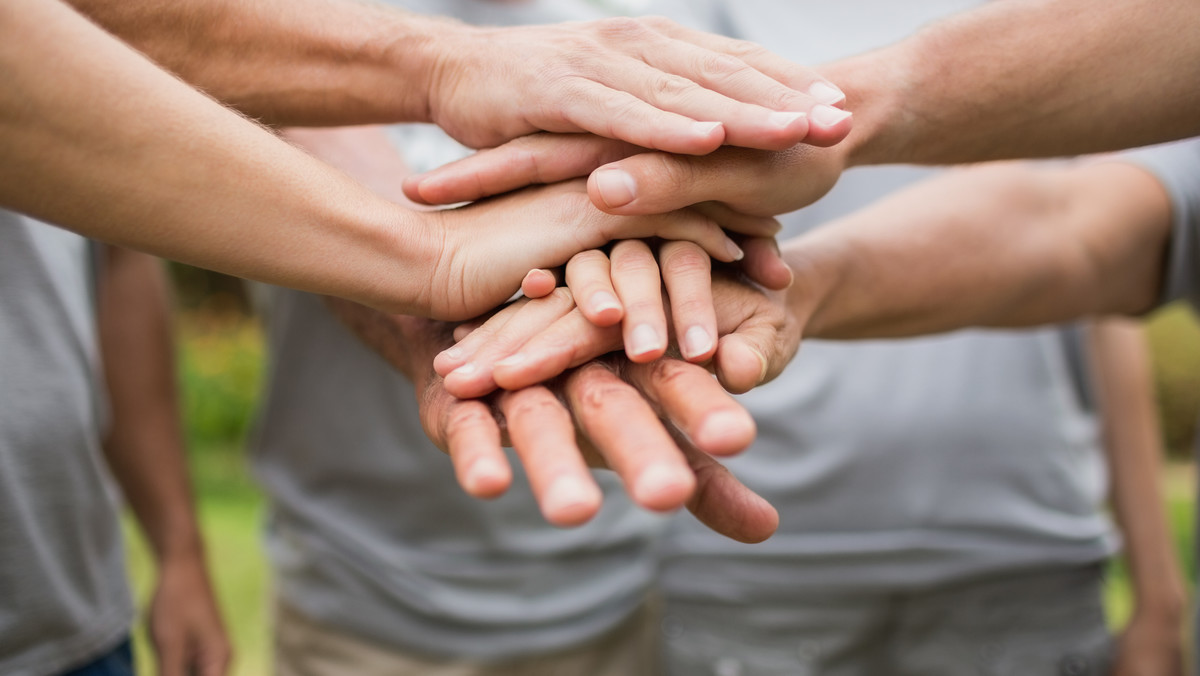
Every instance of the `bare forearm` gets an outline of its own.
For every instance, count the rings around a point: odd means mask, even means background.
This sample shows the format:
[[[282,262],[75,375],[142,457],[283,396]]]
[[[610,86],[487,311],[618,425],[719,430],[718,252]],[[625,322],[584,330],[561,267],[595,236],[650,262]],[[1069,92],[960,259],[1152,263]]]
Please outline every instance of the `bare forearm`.
[[[99,295],[99,332],[112,412],[112,428],[104,446],[107,458],[158,559],[198,555],[201,546],[187,473],[179,413],[172,334],[168,309],[168,293],[164,273],[158,260],[146,255],[118,248],[108,248]]]
[[[910,335],[974,326],[1026,326],[1096,314],[1144,312],[1152,306],[1158,291],[1163,252],[1169,232],[1169,206],[1162,188],[1148,173],[1128,165],[1113,163],[1062,170],[1037,170],[1024,165],[998,165],[955,172],[917,186],[786,244],[784,254],[798,277],[789,298],[809,319],[807,335],[821,337],[868,337]]]
[[[1103,425],[1106,452],[1112,479],[1111,495],[1115,516],[1122,533],[1138,609],[1144,612],[1162,613],[1180,619],[1185,602],[1182,575],[1163,512],[1161,439],[1157,427],[1147,347],[1139,326],[1131,322],[1111,319],[1098,322],[1089,330],[1089,344]]]
[[[276,125],[336,125],[429,120],[427,93],[434,60],[428,44],[436,33],[453,29],[450,21],[429,18],[358,0],[135,0],[72,0],[72,4],[89,17],[184,79],[251,116]]]
[[[1085,0],[1014,0],[988,5],[931,26],[900,44],[829,66],[825,74],[845,89],[857,122],[851,136],[853,164],[970,162],[1004,158],[1061,156],[1126,148],[1200,134],[1200,88],[1200,43],[1191,39],[1200,23],[1200,4],[1187,0],[1124,0],[1100,4]]]
[[[240,276],[348,297],[396,309],[412,309],[408,303],[421,283],[425,237],[414,214],[399,209],[169,75],[62,4],[52,0],[16,0],[0,8],[0,63],[7,79],[0,91],[0,145],[6,149],[0,167],[0,204],[99,239]],[[53,78],[48,80],[46,64],[54,64]]]

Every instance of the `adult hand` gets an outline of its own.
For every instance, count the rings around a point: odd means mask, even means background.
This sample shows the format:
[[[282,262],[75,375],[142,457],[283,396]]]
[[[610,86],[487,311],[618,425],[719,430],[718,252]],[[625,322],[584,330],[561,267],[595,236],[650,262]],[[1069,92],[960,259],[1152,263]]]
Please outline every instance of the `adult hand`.
[[[1134,613],[1118,640],[1116,659],[1112,672],[1113,676],[1182,676],[1184,672],[1183,666],[1182,645],[1183,624],[1180,610],[1158,612],[1139,608]]]
[[[817,200],[833,187],[849,160],[849,143],[822,149],[803,144],[777,152],[728,147],[701,157],[655,152],[598,136],[536,134],[487,150],[424,174],[407,177],[402,185],[407,196],[414,201],[429,204],[455,203],[507,192],[530,184],[549,183],[589,175],[588,192],[595,207],[613,214],[641,214],[660,213],[702,203],[715,203],[731,211],[760,216],[771,216],[799,209]]]
[[[158,584],[152,600],[149,615],[149,635],[155,651],[158,673],[164,676],[222,676],[227,673],[232,655],[229,640],[221,620],[209,579],[200,555],[164,559],[160,565]]]
[[[731,214],[718,222],[693,210],[682,210],[666,214],[622,217],[605,214],[590,206],[582,180],[530,190],[457,209],[422,214],[430,219],[426,230],[431,258],[431,276],[417,302],[433,318],[466,320],[498,306],[518,290],[522,279],[531,269],[561,266],[578,252],[603,246],[611,240],[651,237],[694,241],[715,259],[728,262],[742,258],[745,253],[723,232],[722,227],[750,236],[772,236],[780,227],[773,219]]]
[[[430,79],[428,106],[431,119],[459,141],[473,148],[491,147],[534,132],[588,132],[670,152],[704,155],[724,144],[766,149],[784,149],[802,141],[827,146],[843,139],[849,130],[849,115],[829,106],[844,101],[842,92],[812,70],[787,61],[754,44],[690,30],[662,17],[618,18],[544,26],[489,28],[446,23],[431,44],[438,57]]]
[[[622,347],[622,331],[618,326],[596,327],[576,305],[569,290],[559,290],[545,298],[521,300],[500,311],[435,359],[435,368],[445,376],[445,389],[457,396],[481,396],[498,386],[512,390],[551,379],[564,371]],[[782,293],[765,290],[723,270],[713,277],[711,294],[717,322],[716,333],[719,337],[711,366],[721,384],[732,393],[744,392],[777,376],[796,354],[811,303],[797,301]]]

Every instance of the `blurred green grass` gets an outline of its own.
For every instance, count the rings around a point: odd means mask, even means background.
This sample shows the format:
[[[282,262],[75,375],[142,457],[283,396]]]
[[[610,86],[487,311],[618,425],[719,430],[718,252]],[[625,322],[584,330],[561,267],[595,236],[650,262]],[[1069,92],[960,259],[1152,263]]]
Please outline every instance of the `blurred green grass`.
[[[232,673],[238,676],[260,676],[270,673],[270,578],[259,542],[265,501],[250,476],[243,448],[254,405],[260,390],[264,364],[259,324],[240,313],[189,311],[179,317],[180,370],[189,446],[189,459],[207,551],[224,617],[237,651]],[[1188,310],[1173,306],[1153,316],[1146,329],[1154,355],[1154,370],[1165,444],[1174,461],[1165,469],[1164,482],[1172,533],[1190,583],[1195,577],[1193,530],[1195,485],[1190,443],[1200,402],[1200,329]],[[145,608],[154,580],[153,566],[146,547],[129,518],[125,521],[130,543],[129,565],[140,607]],[[1120,627],[1132,611],[1127,573],[1122,563],[1113,564],[1106,592],[1112,626]],[[155,674],[143,631],[134,636],[141,674]]]

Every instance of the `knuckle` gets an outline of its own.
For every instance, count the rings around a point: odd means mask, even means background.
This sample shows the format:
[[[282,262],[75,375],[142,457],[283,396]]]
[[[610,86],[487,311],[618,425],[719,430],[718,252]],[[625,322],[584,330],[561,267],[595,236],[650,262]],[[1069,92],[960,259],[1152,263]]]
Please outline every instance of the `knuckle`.
[[[696,66],[697,71],[705,78],[720,81],[743,72],[749,67],[738,58],[730,55],[716,52],[707,52],[699,57]]]
[[[523,392],[518,396],[510,397],[504,414],[511,420],[521,419],[540,420],[548,420],[561,419],[566,411],[559,402],[547,393]]]
[[[474,406],[454,405],[447,411],[445,419],[447,437],[452,437],[457,433],[469,428],[487,424],[492,418],[482,407]]]
[[[597,21],[596,28],[597,34],[607,39],[626,40],[635,39],[644,35],[649,29],[643,22],[631,17],[613,17]]]
[[[630,393],[628,387],[618,382],[607,381],[607,382],[592,383],[582,388],[578,401],[581,414],[594,414],[625,400]]]
[[[631,255],[614,256],[612,263],[613,277],[634,277],[638,279],[653,277],[657,278],[659,271],[657,261],[650,255],[645,255],[629,254]]]
[[[689,374],[685,364],[672,359],[658,359],[645,366],[648,370],[649,381],[660,389],[671,389],[677,387],[687,387]]]
[[[671,74],[665,74],[656,78],[653,84],[653,92],[657,100],[677,100],[685,98],[696,92],[700,88],[695,83],[683,77]]]
[[[673,30],[678,27],[677,23],[666,17],[661,15],[653,15],[640,18],[640,21],[647,27],[658,32],[665,32]]]
[[[711,269],[711,259],[705,251],[693,242],[672,241],[665,244],[660,253],[664,274],[690,277],[701,274],[707,274]]]
[[[749,41],[732,39],[725,43],[725,47],[726,53],[735,58],[741,60],[759,58],[769,55],[771,53],[766,48]]]
[[[567,265],[577,267],[585,266],[588,267],[600,265],[606,265],[608,262],[608,257],[606,253],[598,249],[590,249],[576,254],[572,258]]]

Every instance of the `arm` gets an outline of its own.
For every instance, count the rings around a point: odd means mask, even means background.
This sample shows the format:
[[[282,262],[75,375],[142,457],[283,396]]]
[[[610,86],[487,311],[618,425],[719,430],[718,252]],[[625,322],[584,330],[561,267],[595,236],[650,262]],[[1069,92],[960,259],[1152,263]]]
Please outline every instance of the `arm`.
[[[150,612],[149,633],[155,646],[159,672],[165,675],[199,674],[209,676],[225,674],[230,658],[230,649],[208,576],[187,473],[179,412],[166,280],[158,260],[127,250],[108,248],[99,293],[99,335],[112,412],[112,428],[104,444],[107,460],[149,543],[158,567],[158,580]]]
[[[1089,332],[1089,344],[1104,430],[1105,447],[1112,480],[1112,504],[1124,541],[1135,598],[1133,615],[1121,638],[1115,673],[1121,676],[1178,676],[1182,673],[1181,646],[1186,597],[1182,575],[1163,511],[1164,499],[1161,489],[1161,444],[1154,407],[1147,348],[1139,326],[1123,320],[1106,320],[1094,323]]]
[[[492,146],[534,131],[588,131],[674,152],[705,153],[724,143],[779,149],[804,140],[825,145],[842,140],[851,125],[844,117],[831,122],[806,115],[821,103],[840,102],[842,94],[813,72],[765,52],[740,50],[740,43],[689,31],[668,21],[622,19],[497,29],[475,27],[350,0],[73,0],[80,10],[172,71],[250,115],[276,124],[337,125],[406,121],[436,122],[459,140],[474,147]]]

